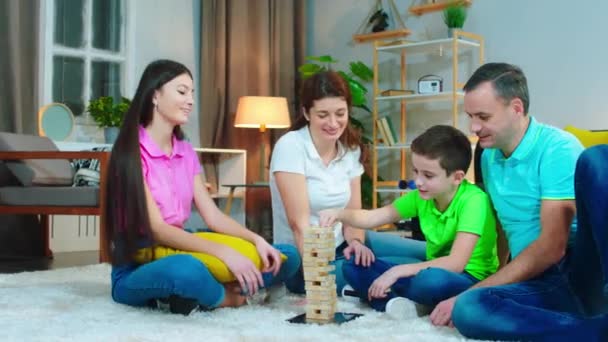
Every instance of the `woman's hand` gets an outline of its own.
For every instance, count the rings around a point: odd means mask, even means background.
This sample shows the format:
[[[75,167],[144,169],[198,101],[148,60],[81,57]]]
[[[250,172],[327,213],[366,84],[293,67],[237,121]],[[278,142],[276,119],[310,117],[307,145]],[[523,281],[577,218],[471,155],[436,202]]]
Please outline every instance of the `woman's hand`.
[[[260,287],[263,287],[263,279],[261,273],[257,268],[253,262],[236,251],[231,249],[228,249],[225,256],[222,260],[233,274],[239,283],[242,290],[247,295],[252,295],[256,293]]]
[[[356,265],[368,266],[375,261],[375,256],[373,252],[358,239],[354,239],[349,242],[347,247],[343,251],[345,259],[350,260],[354,253],[355,261]]]
[[[281,256],[279,251],[272,246],[264,239],[260,236],[257,236],[254,242],[256,246],[259,255],[263,263],[263,272],[272,272],[276,276],[280,269],[282,261]]]
[[[337,221],[340,221],[339,215],[341,211],[341,209],[327,209],[319,211],[318,216],[319,214],[319,226],[322,227],[333,227]]]
[[[371,300],[374,298],[385,298],[390,290],[390,288],[399,278],[396,271],[395,267],[392,267],[375,280],[370,287],[368,291],[368,299]]]

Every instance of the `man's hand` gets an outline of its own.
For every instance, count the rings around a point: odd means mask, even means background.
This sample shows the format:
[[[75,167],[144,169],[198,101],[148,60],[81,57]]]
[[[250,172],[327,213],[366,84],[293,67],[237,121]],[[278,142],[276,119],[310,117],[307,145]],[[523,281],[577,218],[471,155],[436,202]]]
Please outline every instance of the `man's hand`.
[[[354,259],[356,265],[368,266],[375,261],[375,256],[371,250],[357,239],[355,239],[350,241],[347,247],[343,251],[345,259],[350,260],[354,253],[355,261]]]
[[[457,296],[454,296],[439,303],[432,312],[430,316],[431,321],[434,325],[441,326],[448,326],[453,327],[452,318],[452,313],[453,309]]]
[[[319,214],[319,223],[320,227],[332,227],[334,226],[336,222],[340,221],[339,215],[342,210],[343,209],[334,208],[336,209],[327,209],[319,211],[318,216]]]

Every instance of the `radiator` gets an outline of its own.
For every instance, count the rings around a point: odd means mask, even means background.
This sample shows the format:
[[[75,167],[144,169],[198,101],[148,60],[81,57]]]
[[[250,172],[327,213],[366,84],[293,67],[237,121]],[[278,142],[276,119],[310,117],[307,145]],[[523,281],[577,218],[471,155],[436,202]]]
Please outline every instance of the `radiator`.
[[[49,220],[50,248],[54,253],[61,252],[88,251],[95,251],[99,250],[99,216],[93,216],[59,215],[50,215]]]

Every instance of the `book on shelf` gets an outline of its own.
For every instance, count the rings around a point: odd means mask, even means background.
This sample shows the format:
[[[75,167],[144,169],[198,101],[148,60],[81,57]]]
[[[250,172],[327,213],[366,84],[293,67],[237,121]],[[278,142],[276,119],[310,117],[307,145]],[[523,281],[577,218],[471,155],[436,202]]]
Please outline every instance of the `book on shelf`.
[[[392,126],[392,122],[389,117],[385,117],[378,119],[380,120],[380,124],[382,127],[386,135],[387,139],[387,145],[390,146],[394,145],[398,143],[398,139]]]
[[[389,90],[385,90],[380,93],[381,96],[389,96],[408,95],[413,94],[416,92],[414,90],[400,89],[387,89]]]
[[[388,126],[390,135],[389,140],[391,137],[394,142],[394,144],[399,144],[399,136],[392,121],[391,117],[387,116],[388,117],[384,117]]]
[[[379,134],[378,135],[381,139],[385,146],[390,146],[387,132],[384,127],[381,119],[377,119],[376,122],[377,129]]]

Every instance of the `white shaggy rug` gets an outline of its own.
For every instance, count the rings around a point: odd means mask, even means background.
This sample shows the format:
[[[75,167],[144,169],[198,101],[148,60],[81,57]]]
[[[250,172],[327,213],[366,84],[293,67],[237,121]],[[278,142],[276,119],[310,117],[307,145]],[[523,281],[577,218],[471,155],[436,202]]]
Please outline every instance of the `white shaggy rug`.
[[[46,271],[0,275],[0,341],[264,341],[409,341],[466,341],[455,329],[433,327],[427,317],[404,321],[395,321],[358,303],[339,301],[338,311],[364,313],[363,317],[341,325],[292,324],[285,321],[291,317],[303,313],[305,308],[300,305],[303,297],[292,295],[286,295],[263,306],[247,306],[235,309],[220,309],[210,312],[200,312],[189,316],[173,315],[149,309],[133,308],[115,303],[110,299],[110,266],[106,264]]]

